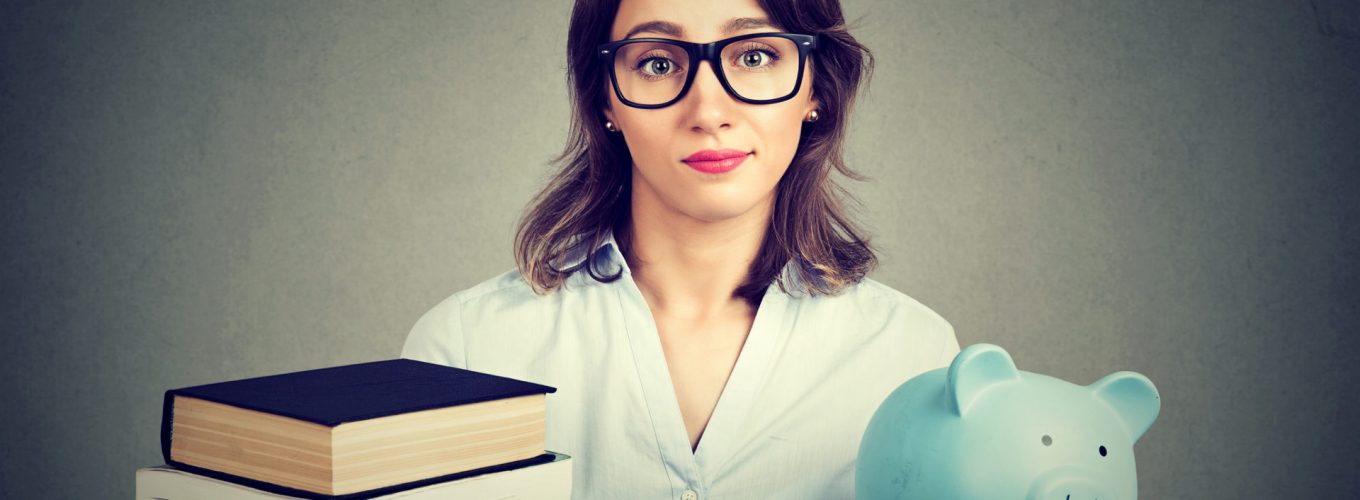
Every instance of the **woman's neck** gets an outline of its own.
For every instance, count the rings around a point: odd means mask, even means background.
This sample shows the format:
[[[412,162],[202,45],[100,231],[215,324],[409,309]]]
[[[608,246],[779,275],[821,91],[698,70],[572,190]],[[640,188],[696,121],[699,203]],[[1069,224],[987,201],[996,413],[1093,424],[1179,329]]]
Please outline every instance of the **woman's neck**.
[[[759,252],[773,206],[773,198],[764,201],[745,214],[720,221],[702,221],[666,208],[655,200],[639,199],[636,195],[631,203],[632,211],[623,236],[626,257],[634,279],[655,314],[699,319],[731,314],[733,309],[741,309],[753,315],[750,305],[733,293],[747,278],[750,266]]]

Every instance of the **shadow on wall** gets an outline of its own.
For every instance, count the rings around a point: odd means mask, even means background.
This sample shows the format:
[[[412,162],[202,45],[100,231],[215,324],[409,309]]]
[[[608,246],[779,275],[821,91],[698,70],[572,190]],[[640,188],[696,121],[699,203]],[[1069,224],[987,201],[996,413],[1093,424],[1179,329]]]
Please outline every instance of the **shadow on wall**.
[[[1312,0],[1312,4],[1318,26],[1319,32],[1324,36],[1355,41],[1360,41],[1360,4],[1352,0]]]

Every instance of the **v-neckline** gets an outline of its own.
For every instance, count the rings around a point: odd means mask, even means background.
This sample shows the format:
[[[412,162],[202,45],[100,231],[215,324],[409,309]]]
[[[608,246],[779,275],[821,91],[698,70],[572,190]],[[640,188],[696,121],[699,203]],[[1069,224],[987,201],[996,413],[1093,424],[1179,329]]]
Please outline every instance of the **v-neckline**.
[[[705,484],[712,479],[715,472],[732,456],[740,430],[755,395],[765,380],[776,337],[774,333],[785,306],[785,300],[775,284],[769,285],[758,307],[750,330],[698,443],[697,449],[692,449],[655,320],[647,303],[630,275],[626,274],[629,286],[620,288],[621,299],[627,298],[633,312],[640,316],[636,322],[625,321],[632,350],[660,450],[667,457],[680,457],[681,464],[671,464],[689,470],[686,475]]]

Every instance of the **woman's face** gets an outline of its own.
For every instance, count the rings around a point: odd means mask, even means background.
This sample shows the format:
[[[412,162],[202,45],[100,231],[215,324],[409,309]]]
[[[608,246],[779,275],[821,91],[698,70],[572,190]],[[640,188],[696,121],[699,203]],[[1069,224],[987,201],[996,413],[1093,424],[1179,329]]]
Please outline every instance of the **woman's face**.
[[[804,119],[818,104],[811,98],[813,58],[809,58],[797,96],[776,104],[755,105],[741,102],[726,92],[709,63],[692,63],[690,71],[697,71],[692,86],[682,99],[662,109],[640,109],[621,103],[611,87],[608,92],[610,106],[603,114],[620,129],[633,159],[633,202],[636,209],[656,209],[705,222],[728,220],[747,214],[766,214],[777,184],[792,161]],[[722,28],[735,18],[750,18],[768,22],[768,16],[754,0],[695,0],[677,1],[655,0],[623,0],[611,28],[611,41],[622,40],[635,26],[653,21],[666,21],[681,29],[679,36],[655,31],[636,32],[632,37],[672,38],[701,44],[748,33],[777,32],[777,27],[752,25],[725,33]],[[684,161],[696,153],[703,151],[734,150],[748,154],[736,168],[718,174],[704,171],[705,164]],[[722,61],[730,68],[740,61]]]

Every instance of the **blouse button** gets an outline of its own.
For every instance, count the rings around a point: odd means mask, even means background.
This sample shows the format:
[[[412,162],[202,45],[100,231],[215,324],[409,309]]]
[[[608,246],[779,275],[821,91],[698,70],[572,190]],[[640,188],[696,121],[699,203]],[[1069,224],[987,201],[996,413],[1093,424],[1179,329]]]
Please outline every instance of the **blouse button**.
[[[681,496],[681,500],[697,500],[697,494],[692,490],[685,490]]]

